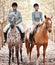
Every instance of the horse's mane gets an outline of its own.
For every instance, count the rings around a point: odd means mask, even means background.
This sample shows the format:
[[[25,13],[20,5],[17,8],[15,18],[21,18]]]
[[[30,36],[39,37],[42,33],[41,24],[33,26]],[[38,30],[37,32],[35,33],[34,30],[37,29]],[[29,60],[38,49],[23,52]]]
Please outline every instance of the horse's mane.
[[[40,29],[43,25],[44,23],[44,22],[43,20],[43,23],[39,24]]]
[[[43,21],[44,22],[40,24],[38,28],[38,31],[42,31],[42,30],[44,27],[43,26],[45,22]]]

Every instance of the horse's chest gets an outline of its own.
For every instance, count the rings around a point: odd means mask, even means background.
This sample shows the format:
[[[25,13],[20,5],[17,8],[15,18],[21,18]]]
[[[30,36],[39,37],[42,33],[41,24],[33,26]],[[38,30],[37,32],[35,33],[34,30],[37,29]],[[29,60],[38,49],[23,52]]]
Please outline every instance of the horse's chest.
[[[17,36],[15,35],[10,35],[10,39],[11,41],[15,41],[17,38]]]
[[[38,33],[35,37],[35,42],[39,44],[39,43],[42,44],[48,43],[48,35],[43,35],[39,34],[38,36]]]
[[[16,40],[17,38],[17,36],[15,35],[11,35],[10,39],[12,40]]]
[[[12,41],[10,42],[14,42],[14,43],[19,41],[20,39],[20,34],[18,33],[10,33],[8,40]]]

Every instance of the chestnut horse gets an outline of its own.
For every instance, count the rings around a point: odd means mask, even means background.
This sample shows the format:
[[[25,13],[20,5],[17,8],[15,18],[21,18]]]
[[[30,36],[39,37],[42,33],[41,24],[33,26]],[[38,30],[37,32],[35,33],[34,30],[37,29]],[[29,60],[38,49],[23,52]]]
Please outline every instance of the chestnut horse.
[[[36,45],[37,51],[37,61],[39,59],[40,55],[40,47],[43,46],[43,61],[44,65],[45,65],[45,59],[46,51],[48,44],[48,32],[51,32],[52,30],[52,21],[51,20],[52,16],[51,18],[49,17],[44,16],[45,19],[42,25],[39,26],[38,31],[34,34],[33,39],[33,41],[30,45],[29,40],[26,35],[25,39],[25,43],[27,51],[27,55],[28,53],[30,56],[29,58],[31,62],[31,59],[31,53],[34,46],[35,45]],[[38,63],[36,64],[38,65]]]
[[[22,62],[22,43],[19,31],[17,30],[16,26],[12,25],[11,25],[7,35],[7,40],[9,51],[9,65],[10,65],[11,60],[10,62],[11,58],[11,54],[12,56],[12,60],[14,63],[14,46],[15,48],[17,61],[17,65],[19,65],[19,49],[20,47],[21,60]]]

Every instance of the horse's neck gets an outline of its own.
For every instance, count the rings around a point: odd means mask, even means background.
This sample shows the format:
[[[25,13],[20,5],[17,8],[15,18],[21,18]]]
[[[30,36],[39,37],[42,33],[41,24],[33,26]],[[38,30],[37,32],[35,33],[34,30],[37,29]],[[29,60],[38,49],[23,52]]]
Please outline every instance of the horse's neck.
[[[45,22],[42,26],[41,25],[39,30],[41,33],[42,34],[46,35],[47,33],[46,25]]]
[[[16,28],[10,30],[11,32],[11,34],[15,34],[16,32]]]

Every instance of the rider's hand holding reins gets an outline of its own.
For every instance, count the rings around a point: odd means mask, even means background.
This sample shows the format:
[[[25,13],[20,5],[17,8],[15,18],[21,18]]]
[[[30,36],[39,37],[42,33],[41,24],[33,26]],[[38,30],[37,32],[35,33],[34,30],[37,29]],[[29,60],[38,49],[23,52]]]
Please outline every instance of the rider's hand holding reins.
[[[39,26],[40,26],[40,22],[36,22],[36,25]]]
[[[40,26],[44,23],[42,22],[37,22],[36,25],[38,26]]]
[[[16,22],[16,26],[17,25],[21,22]]]

